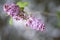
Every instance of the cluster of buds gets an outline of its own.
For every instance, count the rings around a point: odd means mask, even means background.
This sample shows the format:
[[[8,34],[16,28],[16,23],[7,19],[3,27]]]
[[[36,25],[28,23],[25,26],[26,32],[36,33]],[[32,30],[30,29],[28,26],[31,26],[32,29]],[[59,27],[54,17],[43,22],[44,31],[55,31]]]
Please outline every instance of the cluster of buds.
[[[21,20],[22,19],[26,20],[26,26],[30,26],[32,29],[39,30],[43,31],[45,28],[44,22],[43,24],[41,19],[38,19],[32,16],[26,16],[25,12],[22,10],[21,10],[19,6],[15,4],[5,4],[3,7],[4,10],[8,15],[17,20]]]

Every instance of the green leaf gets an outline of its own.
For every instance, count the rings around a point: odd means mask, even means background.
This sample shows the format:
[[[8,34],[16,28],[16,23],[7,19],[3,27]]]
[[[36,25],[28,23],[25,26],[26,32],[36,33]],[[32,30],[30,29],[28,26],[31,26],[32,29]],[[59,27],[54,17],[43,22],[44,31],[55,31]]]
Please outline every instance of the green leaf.
[[[20,8],[23,7],[27,6],[28,4],[28,2],[17,2],[17,6],[18,4]]]
[[[60,22],[58,22],[58,27],[60,27]]]
[[[9,24],[12,25],[13,19],[12,21],[12,16],[9,21]]]
[[[60,11],[57,11],[57,18],[58,22],[57,25],[60,29]]]
[[[21,7],[20,10],[23,11],[24,9],[24,7]]]
[[[60,20],[60,11],[57,12],[57,16]]]

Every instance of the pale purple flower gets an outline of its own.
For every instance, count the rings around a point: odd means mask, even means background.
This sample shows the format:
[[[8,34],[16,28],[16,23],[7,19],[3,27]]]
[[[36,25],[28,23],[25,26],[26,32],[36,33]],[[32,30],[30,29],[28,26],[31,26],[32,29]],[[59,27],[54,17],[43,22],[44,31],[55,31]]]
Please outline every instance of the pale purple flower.
[[[41,19],[38,19],[34,17],[29,17],[29,18],[26,23],[26,26],[30,26],[32,29],[43,31],[45,28],[45,26]]]
[[[3,7],[4,11],[9,15],[12,16],[16,16],[20,11],[20,9],[18,5],[14,4],[5,4]]]
[[[15,19],[17,20],[26,19],[26,14],[25,16],[24,11],[20,10],[20,7],[18,5],[14,4],[5,4],[3,7],[4,11],[9,15]]]

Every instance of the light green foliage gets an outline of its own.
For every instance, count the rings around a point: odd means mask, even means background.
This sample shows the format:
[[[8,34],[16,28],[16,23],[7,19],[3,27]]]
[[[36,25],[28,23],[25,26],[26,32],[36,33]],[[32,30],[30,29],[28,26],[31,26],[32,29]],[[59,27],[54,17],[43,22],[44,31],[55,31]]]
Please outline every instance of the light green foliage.
[[[58,27],[60,27],[60,22],[58,22]]]
[[[18,4],[20,8],[23,7],[27,6],[28,4],[28,2],[17,2],[17,6]]]
[[[9,24],[12,25],[13,19],[12,21],[12,17],[10,17]]]
[[[58,23],[58,27],[60,27],[60,11],[58,11],[57,14]]]
[[[19,6],[21,11],[23,11],[25,6],[29,5],[28,4],[28,2],[18,2],[15,4]]]
[[[60,11],[57,12],[57,16],[60,20]]]

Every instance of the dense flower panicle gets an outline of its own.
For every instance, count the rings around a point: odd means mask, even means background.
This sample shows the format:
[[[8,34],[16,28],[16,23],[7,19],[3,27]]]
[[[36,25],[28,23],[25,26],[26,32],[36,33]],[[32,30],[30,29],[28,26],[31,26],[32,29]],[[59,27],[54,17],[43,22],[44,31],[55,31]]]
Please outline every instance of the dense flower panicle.
[[[32,16],[33,15],[28,16],[23,12],[25,11],[20,10],[20,7],[18,5],[14,4],[5,4],[4,7],[3,7],[5,12],[13,18],[17,20],[25,20],[23,19],[28,20],[26,22],[26,26],[30,26],[32,29],[39,30],[43,31],[45,29],[45,25],[43,23],[41,19],[38,19]]]
[[[26,25],[27,26],[29,26],[33,29],[43,31],[45,29],[45,25],[43,24],[41,19],[36,19],[35,17],[31,17],[27,20]]]
[[[12,16],[16,16],[20,11],[20,9],[18,5],[14,4],[5,4],[3,8],[4,8],[4,10],[8,15]]]

